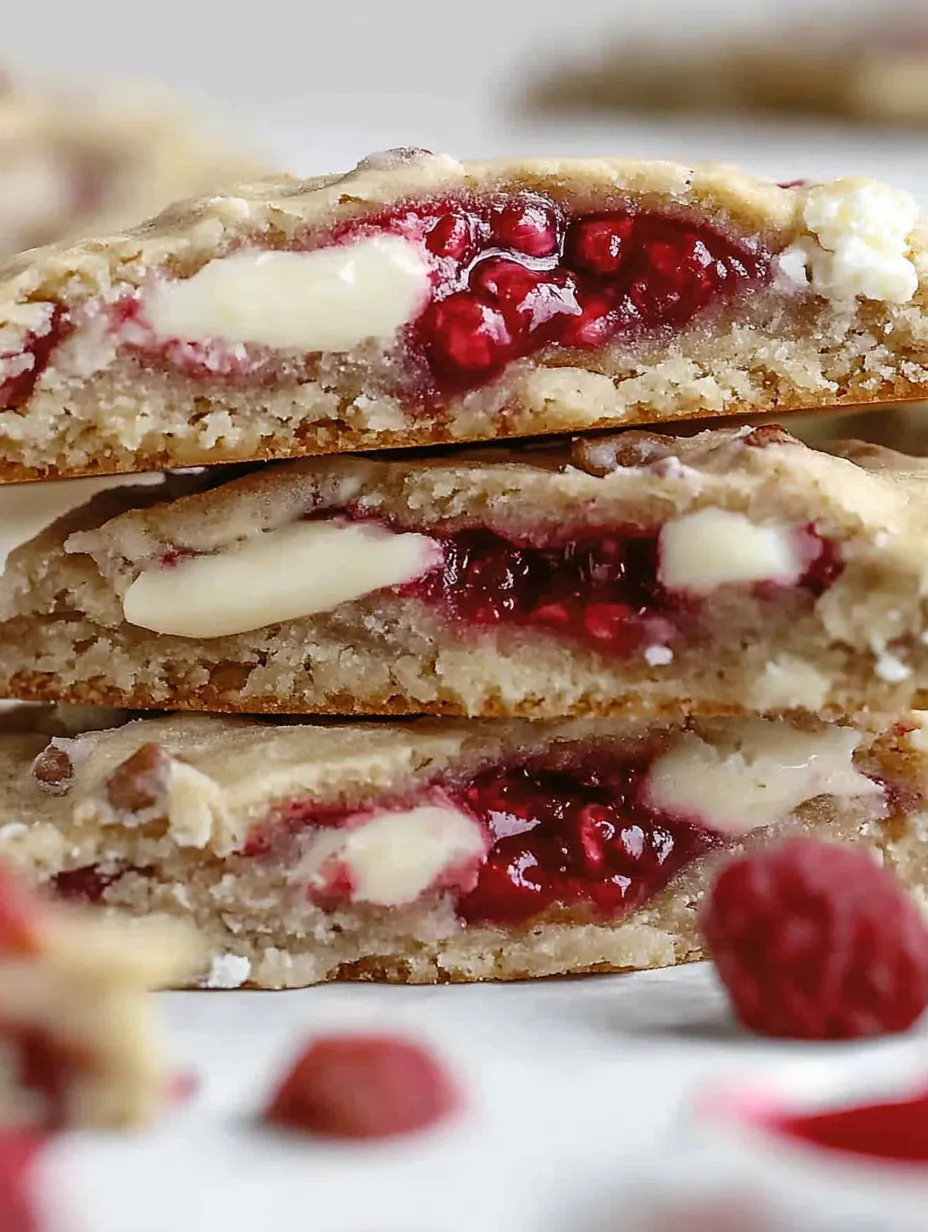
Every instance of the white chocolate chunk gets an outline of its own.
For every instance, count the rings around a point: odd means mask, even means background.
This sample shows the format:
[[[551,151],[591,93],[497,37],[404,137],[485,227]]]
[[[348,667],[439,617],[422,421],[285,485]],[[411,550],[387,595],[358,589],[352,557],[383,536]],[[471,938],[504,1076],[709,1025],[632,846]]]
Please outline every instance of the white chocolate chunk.
[[[834,726],[815,732],[799,731],[786,721],[757,719],[744,722],[737,748],[721,751],[693,733],[684,733],[650,766],[645,785],[645,798],[649,806],[670,815],[690,819],[710,829],[727,834],[740,834],[784,820],[800,805],[820,795],[848,797],[879,795],[881,787],[855,768],[852,757],[861,737],[852,729]]]
[[[430,284],[429,269],[417,246],[399,236],[384,234],[306,252],[242,252],[213,260],[188,279],[162,280],[145,295],[144,306],[148,321],[160,338],[204,342],[216,340],[239,344],[250,343],[293,352],[349,351],[368,339],[392,340],[400,328],[418,315],[428,299]]]
[[[487,835],[474,817],[448,803],[417,806],[407,811],[375,813],[360,824],[316,832],[295,875],[320,891],[345,875],[350,883],[352,900],[390,907],[412,902],[432,886],[457,873],[472,872],[487,849]]]
[[[215,780],[188,764],[172,758],[166,786],[166,811],[172,838],[179,846],[206,847],[226,818],[222,791]]]
[[[666,666],[673,662],[674,656],[673,650],[669,647],[661,645],[653,645],[645,648],[644,653],[644,657],[649,666]]]
[[[878,183],[856,179],[847,179],[812,187],[807,195],[802,216],[812,236],[803,238],[780,255],[780,273],[800,283],[808,280],[816,293],[838,302],[853,301],[857,296],[890,303],[907,303],[918,287],[918,272],[909,257],[909,236],[919,217],[918,206],[910,194]]]
[[[806,568],[792,527],[785,525],[757,525],[743,514],[714,508],[705,508],[672,520],[664,525],[659,536],[659,580],[669,589],[704,594],[724,584],[748,584],[766,581],[788,584],[797,582]]]
[[[142,572],[129,587],[122,602],[127,622],[159,633],[198,638],[212,638],[250,631],[272,624],[324,612],[378,590],[409,583],[441,561],[441,548],[427,536],[411,533],[395,533],[380,525],[333,520],[295,522],[258,534],[233,549],[214,555],[184,558],[171,567],[157,567]]]

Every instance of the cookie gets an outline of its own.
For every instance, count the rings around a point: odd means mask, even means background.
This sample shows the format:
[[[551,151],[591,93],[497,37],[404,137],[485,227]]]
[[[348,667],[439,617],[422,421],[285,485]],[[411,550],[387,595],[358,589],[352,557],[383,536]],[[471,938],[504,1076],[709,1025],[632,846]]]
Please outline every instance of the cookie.
[[[66,92],[31,87],[8,78],[0,79],[0,253],[8,254],[71,237],[102,234],[140,222],[178,198],[200,194],[257,173],[257,158],[235,151],[159,93],[128,87]]]
[[[4,865],[0,870],[0,1124],[35,1134],[64,1129],[120,1129],[151,1124],[173,1097],[173,1078],[166,1061],[157,1008],[148,990],[189,980],[202,960],[194,930],[173,920],[153,921],[107,917],[86,907],[39,902]],[[0,736],[8,769],[22,759],[26,768],[33,743],[29,736]],[[6,840],[30,830],[27,823],[7,820],[2,830]]]
[[[193,924],[208,955],[198,982],[212,988],[295,986],[336,979],[381,979],[416,983],[527,978],[565,973],[665,966],[700,956],[697,907],[719,864],[732,853],[798,831],[860,844],[896,864],[902,879],[922,891],[926,874],[920,832],[925,777],[924,730],[918,715],[875,726],[830,725],[816,719],[598,720],[483,722],[423,719],[412,723],[265,723],[251,719],[174,715],[51,739],[33,734],[0,736],[0,818],[0,855],[52,896],[91,903],[116,915],[177,918]]]
[[[13,552],[0,587],[0,694],[31,700],[188,710],[397,714],[427,712],[490,717],[807,710],[832,714],[897,710],[923,695],[928,684],[928,477],[923,462],[876,449],[854,461],[809,449],[778,427],[714,429],[688,438],[633,432],[543,447],[489,449],[445,457],[314,459],[260,468],[224,484],[218,472],[174,478],[167,486],[108,491]]]
[[[465,163],[419,150],[400,150],[370,157],[345,176],[263,181],[174,206],[147,224],[119,235],[26,253],[0,267],[0,479],[9,480],[116,472],[536,435],[705,416],[781,413],[820,406],[913,399],[928,393],[924,222],[909,195],[866,179],[784,187],[729,167],[599,158]]]
[[[532,84],[524,94],[524,103],[532,111],[556,113],[624,108],[661,112],[743,114],[750,111],[784,115],[821,117],[848,122],[923,127],[928,123],[928,26],[912,5],[902,5],[900,12],[881,11],[872,22],[852,13],[831,14],[824,22],[804,17],[801,26],[731,39],[689,39],[676,45],[623,41],[584,58],[582,63],[552,65],[549,72],[535,64]]]

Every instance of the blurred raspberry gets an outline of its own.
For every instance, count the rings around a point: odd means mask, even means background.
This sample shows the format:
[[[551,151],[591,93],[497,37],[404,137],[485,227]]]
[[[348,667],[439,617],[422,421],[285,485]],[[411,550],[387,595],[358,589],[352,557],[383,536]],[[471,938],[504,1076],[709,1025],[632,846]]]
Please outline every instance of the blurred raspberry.
[[[39,1232],[41,1224],[33,1202],[33,1167],[37,1154],[45,1142],[42,1138],[31,1133],[4,1128],[0,1132],[0,1229],[4,1232]]]
[[[729,864],[718,877],[701,917],[703,933],[735,1012],[745,1026],[764,1035],[811,1039],[844,1039],[902,1031],[912,1025],[928,1004],[928,926],[900,883],[862,850],[798,837],[769,852],[750,855]]]
[[[42,912],[39,901],[17,872],[0,864],[0,953],[26,955],[38,953],[41,949],[44,935]]]
[[[397,1038],[354,1035],[336,1035],[317,1038],[301,1056],[273,1098],[264,1118],[270,1122],[323,1135],[354,1139],[387,1137],[412,1132],[426,1127],[451,1113],[458,1103],[457,1092],[443,1068],[431,1054],[418,1045]]]

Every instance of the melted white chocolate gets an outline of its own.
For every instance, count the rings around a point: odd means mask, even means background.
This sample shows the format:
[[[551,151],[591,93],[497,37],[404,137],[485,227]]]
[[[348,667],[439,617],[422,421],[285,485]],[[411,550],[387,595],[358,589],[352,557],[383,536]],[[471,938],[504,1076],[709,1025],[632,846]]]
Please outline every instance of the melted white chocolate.
[[[715,508],[705,508],[669,521],[661,530],[659,538],[660,559],[659,579],[668,589],[703,594],[725,584],[749,584],[767,581],[790,585],[800,579],[806,565],[792,526],[756,524],[743,514]]]
[[[786,721],[755,719],[744,723],[737,747],[721,751],[693,733],[682,733],[649,768],[644,793],[648,805],[669,815],[686,818],[721,833],[738,834],[785,820],[797,807],[819,795],[846,797],[879,795],[881,786],[857,770],[852,757],[861,737],[853,729],[835,726],[812,732],[799,730]]]
[[[161,338],[197,342],[220,340],[235,344],[253,344],[302,353],[322,351],[348,352],[369,338],[388,343],[403,325],[415,318],[424,307],[430,290],[429,269],[417,246],[399,236],[384,234],[305,252],[247,251],[212,260],[190,278],[160,281],[144,297],[144,312],[151,327]]]
[[[122,601],[127,622],[163,634],[207,639],[235,634],[327,611],[382,589],[405,584],[427,572],[442,559],[440,547],[425,535],[393,532],[377,524],[329,520],[295,522],[254,536],[238,546],[220,554],[181,559],[173,566],[147,569],[131,583]]]
[[[488,843],[482,827],[473,817],[449,804],[420,805],[405,811],[379,812],[353,826],[350,818],[346,827],[318,830],[309,842],[309,847],[294,876],[320,890],[346,877],[352,900],[390,907],[412,902],[446,875],[469,871],[472,877]]]

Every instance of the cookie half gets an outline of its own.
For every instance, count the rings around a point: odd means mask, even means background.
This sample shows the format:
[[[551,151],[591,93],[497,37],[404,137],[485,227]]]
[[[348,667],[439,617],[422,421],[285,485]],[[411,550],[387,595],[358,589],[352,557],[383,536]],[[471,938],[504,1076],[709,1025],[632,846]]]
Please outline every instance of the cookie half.
[[[712,430],[686,439],[630,432],[558,446],[434,458],[304,460],[258,470],[219,486],[216,473],[105,493],[13,553],[0,587],[0,695],[36,700],[187,710],[553,717],[620,713],[897,710],[924,694],[928,681],[928,474],[920,461],[874,449],[854,461],[814,451],[775,427]]]
[[[157,1007],[148,990],[190,980],[202,964],[196,932],[174,920],[145,920],[104,915],[89,908],[34,902],[5,866],[0,872],[0,1108],[5,1134],[13,1128],[38,1134],[66,1129],[119,1129],[150,1125],[175,1097],[175,1081],[168,1064]],[[3,754],[15,762],[15,739],[1,737],[9,746]]]
[[[573,972],[664,966],[700,956],[695,912],[714,869],[732,851],[797,830],[868,845],[917,890],[924,886],[924,731],[917,715],[879,732],[810,719],[724,719],[700,721],[441,722],[283,725],[203,715],[132,720],[120,728],[52,738],[31,734],[1,736],[0,859],[14,863],[52,895],[89,902],[132,916],[168,915],[193,922],[212,959],[199,977],[209,987],[288,987],[339,978],[422,982],[525,978]]]
[[[523,99],[529,110],[555,113],[620,108],[662,112],[741,114],[750,111],[797,116],[822,116],[854,123],[866,122],[923,128],[928,120],[928,26],[917,5],[904,4],[879,11],[872,20],[849,11],[836,23],[833,16],[817,22],[804,16],[802,23],[731,39],[686,40],[676,45],[620,41],[577,63],[552,65],[549,74],[533,66],[533,80]]]
[[[416,149],[369,157],[349,174],[308,180],[267,180],[178,205],[126,234],[27,253],[0,268],[0,476],[3,480],[136,470],[535,435],[702,416],[739,415],[915,398],[928,393],[924,223],[911,196],[858,178],[786,188],[732,168],[603,158],[464,163]]]

